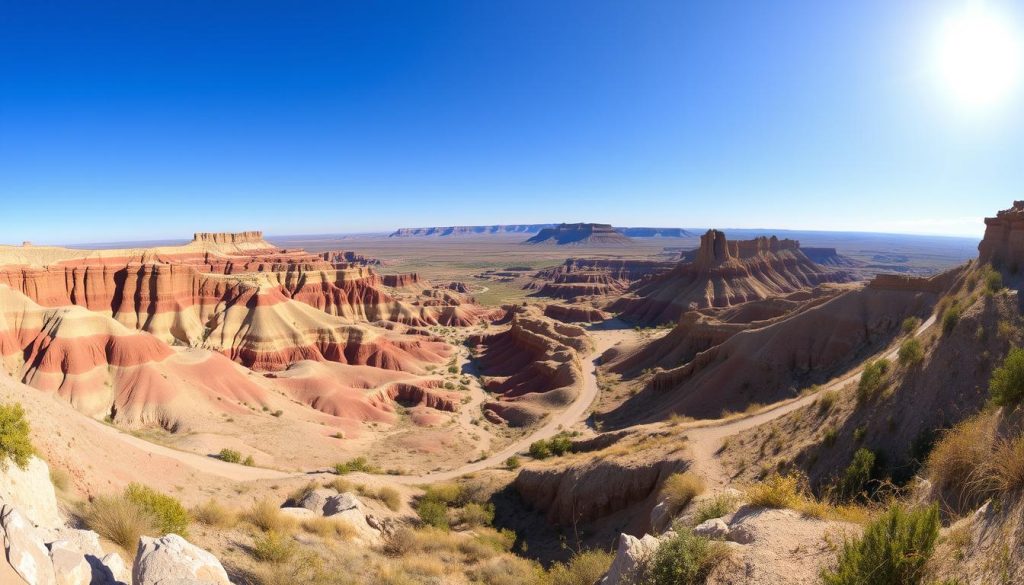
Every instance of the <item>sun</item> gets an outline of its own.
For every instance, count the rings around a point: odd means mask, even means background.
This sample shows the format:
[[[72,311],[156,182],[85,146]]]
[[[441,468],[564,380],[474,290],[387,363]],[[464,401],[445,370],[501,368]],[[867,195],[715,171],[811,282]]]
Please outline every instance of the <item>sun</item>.
[[[1020,34],[1013,22],[988,4],[978,0],[973,0],[949,17],[940,28],[936,44],[935,67],[939,80],[951,97],[963,107],[974,109],[986,108],[1003,102],[1016,90],[1022,75],[1024,45],[1021,41]]]

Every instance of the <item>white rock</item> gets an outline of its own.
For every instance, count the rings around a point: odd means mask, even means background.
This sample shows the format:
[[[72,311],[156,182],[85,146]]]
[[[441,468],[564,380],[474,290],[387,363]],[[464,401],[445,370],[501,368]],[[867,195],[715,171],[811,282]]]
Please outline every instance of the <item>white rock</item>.
[[[86,555],[91,555],[98,558],[104,555],[98,534],[89,530],[83,530],[66,527],[62,527],[55,530],[47,530],[43,531],[46,542],[51,543],[58,541],[65,541],[71,548]]]
[[[141,538],[132,573],[133,585],[176,585],[188,583],[200,583],[206,585],[231,585],[226,572],[218,559],[208,552],[190,543],[178,535],[170,534],[157,539],[146,537]]]
[[[721,540],[728,537],[730,530],[729,526],[719,517],[714,519],[710,519],[694,527],[693,532],[696,535],[712,539]]]
[[[620,534],[617,551],[606,575],[599,583],[603,585],[626,585],[630,583],[643,562],[653,554],[660,544],[659,539],[648,534],[639,539],[627,534]]]
[[[318,514],[312,510],[300,507],[283,507],[279,509],[282,514],[299,519],[316,517]]]
[[[52,563],[42,537],[33,525],[16,509],[9,504],[4,504],[0,509],[0,530],[6,554],[6,560],[16,573],[30,585],[56,585],[56,578]]]
[[[304,508],[311,511],[316,514],[320,515],[324,514],[324,509],[329,499],[338,495],[337,491],[327,488],[317,488],[308,492],[298,502],[289,502],[289,504],[294,504],[288,507],[295,507]]]
[[[20,469],[11,459],[6,461],[7,469],[0,474],[0,501],[7,503],[18,509],[21,514],[36,526],[53,529],[64,526],[64,520],[61,516],[46,462],[39,458],[32,456],[25,469]]]
[[[83,553],[72,543],[68,541],[60,540],[50,544],[50,556],[55,574],[57,585],[90,585],[93,581],[93,568]]]
[[[357,496],[349,492],[345,492],[328,498],[323,508],[323,514],[326,516],[332,516],[348,510],[356,509],[363,512],[364,506]]]
[[[652,509],[649,518],[652,530],[656,533],[661,533],[669,527],[672,521],[667,502],[660,502]]]
[[[122,557],[117,552],[112,552],[102,557],[100,561],[103,567],[109,574],[108,581],[113,585],[126,585],[130,583],[132,578],[130,571]]]

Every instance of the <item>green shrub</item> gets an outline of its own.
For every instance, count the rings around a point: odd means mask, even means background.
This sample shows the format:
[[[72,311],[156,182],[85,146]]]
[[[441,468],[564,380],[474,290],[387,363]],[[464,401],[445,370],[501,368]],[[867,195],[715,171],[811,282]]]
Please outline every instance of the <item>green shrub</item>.
[[[465,490],[459,484],[453,483],[438,483],[428,487],[424,494],[423,499],[435,500],[443,503],[448,506],[459,506],[467,501]]]
[[[481,504],[472,502],[465,505],[460,511],[459,516],[462,523],[471,527],[490,526],[494,519],[495,512],[493,504]]]
[[[134,556],[141,536],[156,536],[158,531],[154,517],[136,503],[119,494],[116,495],[97,496],[83,508],[80,518],[86,527],[125,550],[130,556]]]
[[[252,455],[247,455],[242,462],[242,465],[247,466],[253,466],[255,463],[254,459]]]
[[[855,453],[852,461],[844,471],[837,487],[840,497],[846,500],[851,500],[864,494],[872,477],[876,460],[875,453],[865,448],[860,448]]]
[[[702,479],[694,473],[688,472],[674,474],[668,477],[661,488],[660,499],[665,503],[670,515],[674,516],[684,509],[694,498],[704,492],[705,485]]]
[[[998,406],[1015,407],[1024,397],[1024,349],[1018,348],[1012,348],[1009,352],[1002,365],[994,370],[989,385],[989,392],[993,402]]]
[[[189,514],[182,504],[176,499],[171,496],[161,493],[147,486],[133,482],[126,489],[124,493],[126,499],[135,503],[154,518],[156,526],[163,534],[173,533],[183,537],[188,537]]]
[[[544,459],[551,456],[561,456],[572,451],[572,443],[570,435],[564,432],[561,432],[547,440],[543,439],[536,441],[530,445],[529,452],[531,456],[536,459]]]
[[[607,552],[596,550],[576,552],[567,563],[554,563],[549,571],[550,585],[592,585],[598,582],[607,571],[613,559],[613,555]]]
[[[884,386],[891,364],[886,358],[880,358],[865,365],[858,384],[857,393],[858,401],[865,402],[875,398]]]
[[[728,549],[724,543],[711,541],[705,538],[695,535],[689,529],[682,529],[673,537],[661,543],[651,557],[640,570],[639,582],[645,585],[696,585],[703,584],[714,568],[728,556]]]
[[[737,497],[723,493],[715,496],[700,503],[697,507],[693,522],[696,525],[711,519],[720,518],[735,511],[739,503]]]
[[[985,278],[985,288],[988,293],[996,293],[1003,289],[1003,279],[1001,273],[990,268],[990,269],[986,271]]]
[[[290,536],[273,531],[261,533],[254,538],[253,550],[253,556],[262,561],[277,564],[284,563],[295,555],[297,548],[296,543]]]
[[[898,352],[898,359],[900,364],[906,366],[912,365],[920,362],[924,356],[923,346],[919,340],[915,338],[908,338],[902,342]]]
[[[911,316],[904,319],[901,324],[901,329],[904,334],[910,334],[914,333],[921,323],[921,319],[915,316]]]
[[[381,472],[378,467],[371,465],[365,457],[357,457],[346,462],[334,464],[334,471],[339,475],[343,475],[355,472],[362,472],[370,474],[376,474]]]
[[[451,527],[448,518],[448,506],[444,503],[438,500],[424,497],[417,505],[416,510],[420,520],[425,524],[443,530],[447,530]]]
[[[505,460],[505,467],[510,470],[514,470],[520,467],[521,464],[518,456],[513,455]]]
[[[30,439],[30,427],[23,409],[19,403],[0,405],[0,470],[7,470],[8,459],[12,460],[19,468],[26,469],[30,458],[35,452]]]
[[[941,324],[942,322],[942,329],[944,334],[950,334],[956,326],[960,319],[961,312],[958,304],[952,304],[943,314]]]
[[[222,461],[230,463],[240,463],[242,460],[242,454],[238,451],[227,448],[224,448],[219,452],[218,457]]]
[[[822,571],[822,580],[827,585],[914,585],[922,582],[925,574],[925,566],[933,551],[939,532],[939,515],[937,506],[908,510],[897,503],[866,528],[862,537],[847,540],[844,544],[840,555],[838,567],[834,570]]]

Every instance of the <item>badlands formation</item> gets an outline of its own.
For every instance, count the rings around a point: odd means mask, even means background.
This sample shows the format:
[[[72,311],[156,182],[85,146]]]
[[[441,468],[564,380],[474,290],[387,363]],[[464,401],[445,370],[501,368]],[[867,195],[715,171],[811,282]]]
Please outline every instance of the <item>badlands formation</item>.
[[[374,250],[300,249],[272,245],[259,232],[199,233],[185,245],[132,249],[90,250],[25,245],[0,247],[0,490],[1,582],[41,584],[298,583],[641,585],[689,583],[1011,583],[1024,581],[1022,494],[1024,364],[1019,265],[1024,259],[1024,202],[987,220],[977,259],[927,275],[877,274],[860,281],[862,264],[842,250],[771,237],[737,240],[710,229],[693,250],[672,246],[641,253],[629,238],[682,240],[686,232],[646,228],[632,233],[603,224],[402,229]],[[439,243],[520,233],[486,262],[459,251],[441,268],[426,237],[464,236]],[[522,247],[523,233],[546,245]]]

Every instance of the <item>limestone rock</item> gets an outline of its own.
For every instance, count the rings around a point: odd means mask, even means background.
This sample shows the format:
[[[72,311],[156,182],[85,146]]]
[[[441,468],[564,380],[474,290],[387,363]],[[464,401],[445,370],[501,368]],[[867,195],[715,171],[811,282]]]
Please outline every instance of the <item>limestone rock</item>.
[[[325,506],[329,499],[338,495],[337,491],[327,488],[318,488],[307,492],[304,496],[294,503],[295,507],[304,508],[313,512],[318,515],[323,515]]]
[[[55,529],[64,525],[56,500],[56,495],[50,477],[48,463],[33,455],[25,469],[21,469],[10,460],[6,461],[7,469],[0,474],[0,501],[5,502],[18,509],[30,522],[39,527]]]
[[[719,518],[710,519],[696,526],[693,530],[694,534],[708,538],[719,540],[725,539],[729,536],[730,529],[723,519]]]
[[[190,543],[178,535],[171,534],[158,538],[141,537],[135,560],[132,575],[133,585],[164,585],[192,583],[207,585],[231,585],[228,577],[219,560],[210,553]]]
[[[19,511],[9,504],[4,504],[0,509],[0,529],[5,550],[7,563],[25,581],[31,585],[57,585],[53,566],[41,535],[36,529]]]
[[[93,568],[84,554],[68,541],[61,540],[50,544],[50,554],[57,585],[90,585],[93,581]]]
[[[648,534],[639,539],[631,535],[621,533],[615,556],[605,577],[600,581],[598,585],[628,585],[644,561],[651,556],[660,544],[659,539]]]
[[[283,507],[279,509],[282,514],[298,519],[308,518],[317,516],[318,514],[312,510],[302,507]]]
[[[328,498],[323,507],[323,514],[326,516],[333,516],[352,509],[361,511],[365,508],[360,500],[352,493],[347,492]]]
[[[102,570],[108,575],[108,582],[112,585],[126,585],[131,583],[132,577],[131,572],[122,557],[118,553],[114,552],[104,556],[99,560],[102,566]]]

